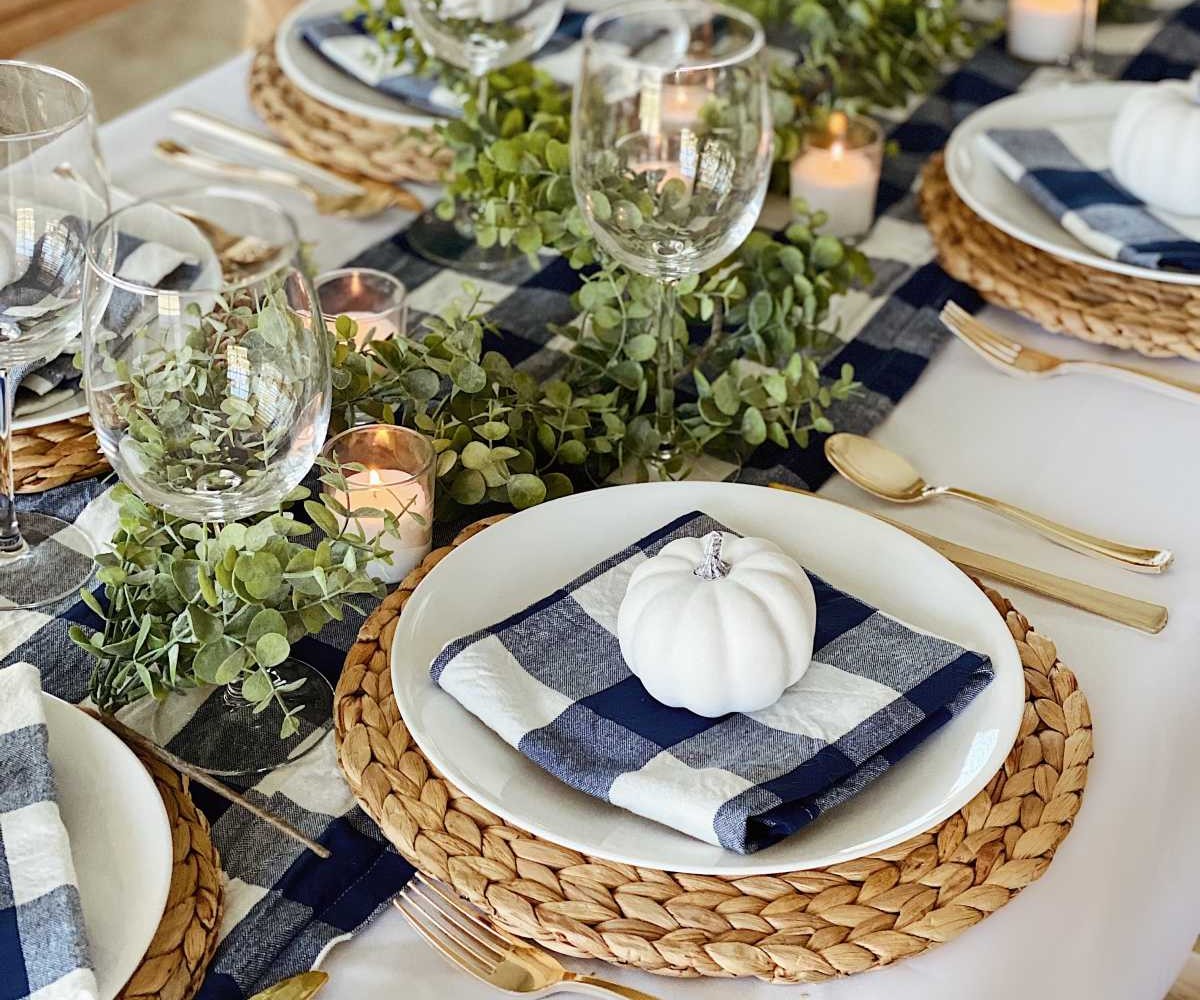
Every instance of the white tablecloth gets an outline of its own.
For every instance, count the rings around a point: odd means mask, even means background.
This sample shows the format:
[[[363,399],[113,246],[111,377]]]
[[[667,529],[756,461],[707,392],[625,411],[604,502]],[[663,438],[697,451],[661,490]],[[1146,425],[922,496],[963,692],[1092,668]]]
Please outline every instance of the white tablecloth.
[[[1063,844],[1047,874],[1005,908],[950,944],[890,969],[819,986],[779,990],[761,984],[681,981],[597,967],[597,971],[672,1000],[805,995],[827,1000],[1160,1000],[1174,979],[1200,927],[1200,409],[1116,383],[1080,376],[1035,384],[1012,379],[990,369],[957,342],[951,342],[875,437],[909,456],[931,481],[971,486],[1114,538],[1174,548],[1178,564],[1162,579],[1135,576],[1053,546],[1014,526],[948,500],[886,513],[953,540],[1170,606],[1173,620],[1164,634],[1151,638],[1018,591],[1008,591],[1041,632],[1053,638],[1088,695],[1095,724],[1096,753],[1077,827]],[[335,948],[323,964],[333,979],[322,996],[331,1000],[470,1000],[496,996],[450,968],[407,928],[399,914],[391,911],[358,937]],[[240,57],[103,127],[102,144],[116,184],[139,195],[193,185],[197,179],[153,157],[153,142],[167,135],[193,139],[164,117],[172,106],[198,107],[261,129],[244,95],[249,56]],[[318,217],[302,199],[274,190],[295,215],[322,268],[333,267],[397,229],[405,219],[398,211],[365,223]],[[1034,344],[1080,356],[1105,356],[1103,351],[1042,333],[1011,314],[989,309],[983,317]],[[866,509],[884,508],[836,478],[821,493]],[[1146,362],[1147,366],[1200,381],[1200,367],[1181,362]]]

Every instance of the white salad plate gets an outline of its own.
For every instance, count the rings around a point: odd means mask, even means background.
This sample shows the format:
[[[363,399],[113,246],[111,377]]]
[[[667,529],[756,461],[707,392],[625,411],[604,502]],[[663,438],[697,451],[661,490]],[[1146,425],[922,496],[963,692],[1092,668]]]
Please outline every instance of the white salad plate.
[[[510,516],[449,553],[424,580],[403,611],[392,646],[391,672],[397,704],[413,737],[434,766],[456,787],[505,819],[559,844],[617,862],[662,869],[731,876],[815,868],[867,854],[898,844],[953,814],[974,796],[1001,766],[1016,736],[1024,706],[1024,680],[1018,652],[1006,625],[979,588],[950,562],[904,533],[855,510],[828,501],[750,485],[691,482],[615,486],[568,497]],[[990,656],[996,673],[993,682],[956,718],[863,792],[787,840],[748,857],[726,851],[578,792],[530,762],[434,684],[429,675],[430,662],[447,642],[496,622],[530,605],[603,559],[679,516],[698,509],[744,534],[767,537],[827,581],[907,623]]]
[[[1101,256],[1074,238],[1029,195],[997,169],[977,145],[977,137],[993,128],[1039,128],[1098,118],[1112,125],[1123,103],[1136,92],[1154,84],[1121,82],[1113,83],[1064,84],[1022,92],[987,105],[968,116],[953,132],[946,148],[945,165],[952,188],[976,214],[1013,238],[1059,257],[1097,269],[1159,282],[1192,285],[1200,284],[1200,275],[1141,267]]]
[[[131,750],[99,722],[68,703],[47,695],[45,701],[49,738],[49,754],[56,783],[60,813],[68,833],[86,927],[101,1000],[112,1000],[137,968],[159,925],[168,897],[172,867],[172,838],[166,809],[150,775]]]
[[[301,33],[301,22],[314,17],[343,13],[347,8],[346,0],[309,0],[293,9],[280,25],[275,38],[275,55],[283,72],[299,89],[320,102],[373,121],[404,127],[429,128],[441,119],[414,108],[395,98],[371,88],[331,63],[304,40]]]

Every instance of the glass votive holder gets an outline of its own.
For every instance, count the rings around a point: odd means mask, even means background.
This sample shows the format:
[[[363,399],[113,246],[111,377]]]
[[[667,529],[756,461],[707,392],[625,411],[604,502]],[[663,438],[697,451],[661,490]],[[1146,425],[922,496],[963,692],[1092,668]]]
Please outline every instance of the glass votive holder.
[[[831,114],[823,127],[808,130],[805,147],[791,166],[791,198],[804,200],[811,211],[823,211],[829,218],[820,231],[841,238],[859,237],[867,233],[873,223],[883,158],[883,133],[879,125],[872,119],[836,111]]]
[[[375,540],[391,553],[391,563],[376,559],[368,563],[367,572],[373,579],[397,584],[431,551],[436,457],[431,440],[409,428],[383,424],[356,426],[328,440],[321,456],[341,470],[345,484],[324,483],[324,490],[348,511],[341,526],[359,529],[368,540]]]
[[[343,268],[323,273],[316,278],[315,286],[322,313],[330,324],[340,315],[346,315],[357,322],[355,342],[360,349],[369,341],[388,339],[398,334],[404,336],[407,323],[407,291],[404,284],[387,272],[366,268]]]
[[[1007,7],[1007,51],[1016,58],[1030,63],[1067,65],[1075,61],[1091,63],[1098,10],[1097,0],[1009,0]]]

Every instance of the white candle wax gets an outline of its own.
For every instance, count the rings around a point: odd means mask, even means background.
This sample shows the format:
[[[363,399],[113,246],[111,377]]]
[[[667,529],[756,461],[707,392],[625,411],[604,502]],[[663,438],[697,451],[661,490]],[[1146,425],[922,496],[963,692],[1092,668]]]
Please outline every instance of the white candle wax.
[[[351,311],[344,314],[357,323],[357,329],[355,335],[355,346],[361,349],[367,342],[389,339],[400,332],[397,323],[387,317],[369,313]],[[331,317],[331,323],[337,317]]]
[[[868,231],[873,223],[875,203],[880,176],[879,167],[866,152],[846,148],[837,141],[828,148],[814,146],[807,149],[794,161],[791,171],[791,195],[793,199],[804,198],[810,210],[827,212],[828,220],[822,231],[838,237],[858,236]]]
[[[1059,63],[1068,61],[1079,47],[1086,0],[1008,0],[1007,47],[1009,52],[1017,58],[1036,63]]]
[[[397,533],[386,531],[386,518],[361,516],[348,519],[370,540],[374,539],[392,554],[390,564],[376,559],[368,564],[367,571],[372,578],[389,583],[400,582],[431,550],[433,516],[430,498],[422,486],[396,473],[369,469],[346,476],[349,492],[333,489],[333,497],[348,509],[373,508],[394,513],[398,517]],[[423,519],[423,523],[413,517],[414,512]]]

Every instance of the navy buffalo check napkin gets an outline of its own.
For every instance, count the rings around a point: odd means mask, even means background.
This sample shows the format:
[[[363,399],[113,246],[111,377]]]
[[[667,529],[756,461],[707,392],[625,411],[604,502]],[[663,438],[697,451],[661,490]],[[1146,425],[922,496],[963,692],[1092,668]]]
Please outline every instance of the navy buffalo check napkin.
[[[340,13],[312,18],[300,23],[300,32],[303,39],[328,61],[364,84],[404,103],[416,110],[443,117],[458,117],[461,113],[461,99],[453,90],[433,78],[414,74],[409,63],[396,64],[366,29],[364,16],[347,21]],[[534,57],[534,61],[554,77],[565,83],[572,83],[578,55],[570,55],[579,42],[584,15],[568,13],[563,19],[553,37]]]
[[[1167,270],[1200,271],[1200,219],[1185,218],[1150,207],[1120,185],[1109,169],[1109,123],[1103,120],[1085,119],[1047,128],[1025,129],[992,129],[977,138],[980,148],[1003,174],[1023,189],[1076,239],[1104,257],[1140,266]]]
[[[527,757],[572,787],[726,849],[746,855],[780,841],[860,791],[962,710],[992,679],[988,658],[906,626],[810,574],[818,602],[814,659],[804,677],[766,710],[711,719],[655,702],[622,660],[616,634],[618,608],[634,568],[674,539],[730,529],[695,511],[638,540],[522,612],[448,644],[432,663],[431,675],[442,688]]]
[[[0,1000],[94,1000],[98,992],[91,964],[67,833],[57,807],[54,779],[48,754],[48,736],[39,671],[25,662],[0,669]]]

